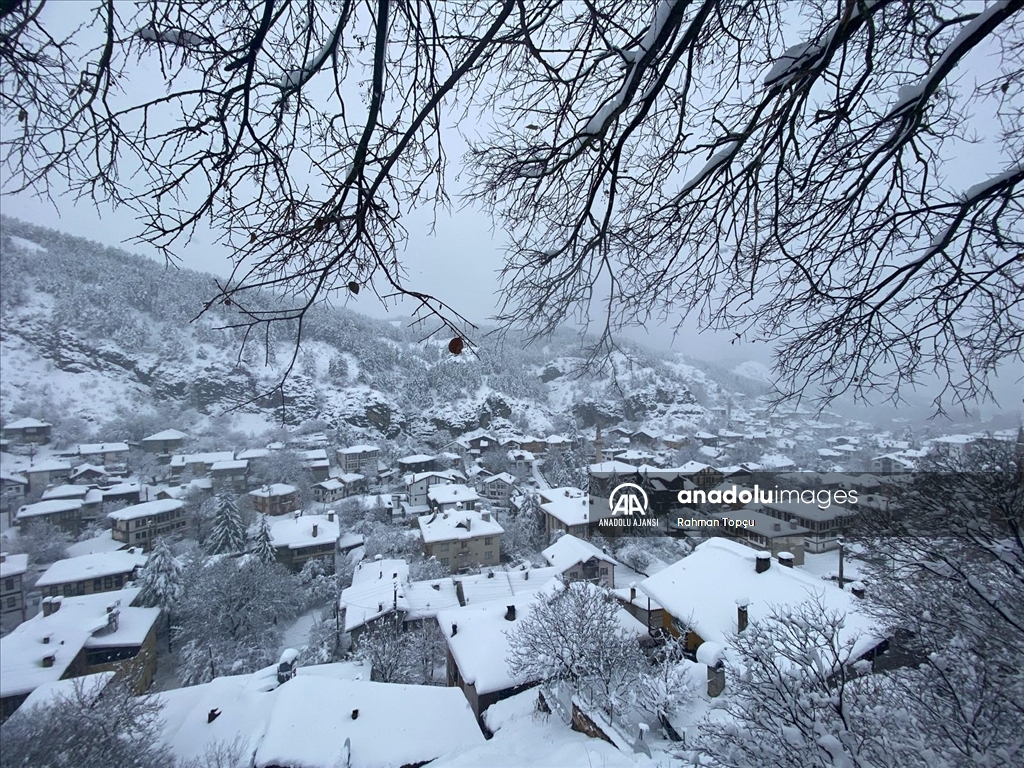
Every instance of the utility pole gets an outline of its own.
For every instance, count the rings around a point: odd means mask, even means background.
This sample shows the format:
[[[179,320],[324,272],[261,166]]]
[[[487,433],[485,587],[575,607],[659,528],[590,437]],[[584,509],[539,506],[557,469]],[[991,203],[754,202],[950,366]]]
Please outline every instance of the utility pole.
[[[844,589],[844,539],[840,535],[837,539],[839,550],[838,583],[840,589]]]

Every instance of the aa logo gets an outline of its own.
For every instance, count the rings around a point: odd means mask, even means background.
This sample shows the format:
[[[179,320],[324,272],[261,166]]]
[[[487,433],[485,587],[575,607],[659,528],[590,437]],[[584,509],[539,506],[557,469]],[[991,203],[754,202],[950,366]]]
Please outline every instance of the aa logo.
[[[609,505],[613,515],[632,515],[636,514],[647,515],[648,499],[645,491],[638,485],[631,483],[623,483],[613,489],[609,497]]]

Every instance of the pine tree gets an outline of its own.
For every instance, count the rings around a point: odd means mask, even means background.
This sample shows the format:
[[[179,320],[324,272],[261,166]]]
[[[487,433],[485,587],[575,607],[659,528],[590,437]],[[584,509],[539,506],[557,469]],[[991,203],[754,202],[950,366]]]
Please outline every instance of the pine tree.
[[[217,500],[217,509],[212,524],[212,529],[207,541],[207,548],[211,554],[234,553],[244,551],[246,543],[246,531],[235,501],[229,494],[221,494]]]
[[[259,561],[268,563],[276,561],[276,551],[273,545],[269,521],[267,515],[260,515],[260,519],[258,525],[251,552]]]
[[[145,565],[141,570],[138,582],[141,588],[139,599],[143,605],[159,607],[162,611],[168,632],[168,650],[171,651],[171,615],[173,609],[182,596],[183,590],[183,575],[181,565],[171,552],[164,538],[159,538]]]

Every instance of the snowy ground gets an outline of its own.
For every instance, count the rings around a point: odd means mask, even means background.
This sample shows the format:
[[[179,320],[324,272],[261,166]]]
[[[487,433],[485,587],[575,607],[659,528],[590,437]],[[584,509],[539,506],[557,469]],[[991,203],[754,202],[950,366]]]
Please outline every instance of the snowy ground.
[[[319,606],[298,617],[295,621],[283,634],[280,651],[290,648],[301,651],[306,647],[310,631],[315,620],[324,609],[324,606]]]

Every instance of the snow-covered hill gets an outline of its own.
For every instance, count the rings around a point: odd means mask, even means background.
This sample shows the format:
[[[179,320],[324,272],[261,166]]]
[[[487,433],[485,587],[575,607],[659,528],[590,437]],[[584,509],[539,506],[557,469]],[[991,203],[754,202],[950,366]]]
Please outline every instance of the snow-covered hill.
[[[239,319],[223,305],[195,320],[214,288],[211,275],[165,267],[149,259],[4,217],[0,223],[0,397],[4,416],[32,411],[50,419],[81,418],[96,426],[125,413],[214,417],[230,411],[236,428],[251,429],[281,421],[294,425],[313,418],[366,436],[433,438],[484,426],[537,433],[621,422],[658,431],[679,431],[702,423],[712,407],[753,394],[749,387],[737,394],[735,376],[727,385],[696,365],[677,356],[636,348],[609,361],[613,373],[579,375],[579,337],[568,333],[533,347],[514,337],[495,347],[484,338],[478,354],[454,357],[446,350],[447,338],[421,341],[422,329],[410,329],[407,321],[375,320],[347,310],[321,307],[307,318],[296,363],[283,388],[275,389],[294,351],[294,329],[282,324],[271,329],[269,350],[260,341],[242,346],[243,331],[218,329]],[[268,307],[279,301],[270,295],[258,298]]]
[[[735,374],[760,383],[771,384],[774,380],[773,374],[770,368],[762,363],[755,361],[746,361],[734,367],[731,371]]]

